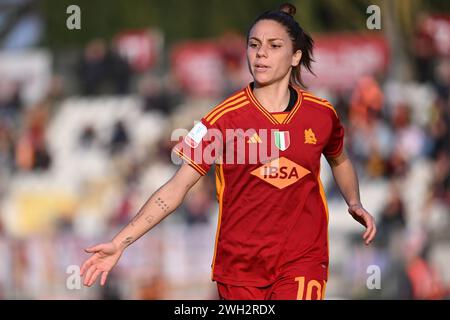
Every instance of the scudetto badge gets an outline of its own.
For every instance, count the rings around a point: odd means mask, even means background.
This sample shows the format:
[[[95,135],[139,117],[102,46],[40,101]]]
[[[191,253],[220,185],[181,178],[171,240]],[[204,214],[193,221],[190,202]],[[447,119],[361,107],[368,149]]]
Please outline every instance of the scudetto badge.
[[[274,134],[275,139],[275,143],[276,147],[282,151],[285,151],[290,145],[290,138],[289,131],[275,131]]]

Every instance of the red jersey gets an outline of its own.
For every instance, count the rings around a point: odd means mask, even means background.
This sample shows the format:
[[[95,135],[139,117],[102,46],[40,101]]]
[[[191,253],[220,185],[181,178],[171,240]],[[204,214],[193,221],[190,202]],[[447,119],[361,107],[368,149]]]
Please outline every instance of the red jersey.
[[[250,85],[220,104],[202,118],[180,144],[173,150],[202,175],[206,174],[215,159],[217,196],[219,203],[219,214],[214,257],[212,264],[212,279],[226,284],[249,286],[265,286],[274,282],[277,277],[313,269],[316,279],[327,280],[328,264],[328,211],[324,192],[320,180],[320,155],[335,157],[342,153],[344,131],[336,112],[329,102],[296,88],[298,99],[290,112],[270,113],[255,98]]]

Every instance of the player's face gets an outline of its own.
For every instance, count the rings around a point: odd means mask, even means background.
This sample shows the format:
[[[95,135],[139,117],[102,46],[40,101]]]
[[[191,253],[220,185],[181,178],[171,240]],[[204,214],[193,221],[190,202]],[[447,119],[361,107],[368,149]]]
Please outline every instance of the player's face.
[[[292,67],[298,65],[301,57],[301,51],[293,52],[293,45],[288,33],[284,26],[277,22],[272,20],[261,20],[254,25],[250,32],[247,47],[247,58],[250,71],[256,83],[263,86],[275,83],[284,80],[289,79]]]

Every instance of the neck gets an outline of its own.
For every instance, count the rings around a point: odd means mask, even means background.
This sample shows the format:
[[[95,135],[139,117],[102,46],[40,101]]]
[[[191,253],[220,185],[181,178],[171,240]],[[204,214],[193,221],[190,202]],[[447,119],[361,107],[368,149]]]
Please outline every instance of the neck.
[[[254,86],[253,93],[257,100],[261,103],[264,108],[270,112],[281,112],[285,110],[289,103],[290,94],[288,86],[289,82],[282,81],[284,82],[278,82],[271,84],[262,86],[255,82]]]

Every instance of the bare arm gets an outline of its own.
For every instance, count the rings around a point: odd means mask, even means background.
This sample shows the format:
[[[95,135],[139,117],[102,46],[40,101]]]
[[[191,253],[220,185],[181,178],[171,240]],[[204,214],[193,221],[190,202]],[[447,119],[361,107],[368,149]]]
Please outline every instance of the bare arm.
[[[332,170],[334,178],[348,206],[348,211],[354,219],[366,227],[366,231],[363,236],[363,237],[367,246],[374,240],[376,229],[374,218],[363,207],[360,200],[359,184],[356,172],[350,159],[346,155],[344,151],[341,155],[335,158],[327,158]]]
[[[124,251],[128,246],[146,233],[176,209],[182,202],[185,196],[192,186],[200,179],[201,175],[195,170],[187,164],[183,164],[173,177],[152,195],[142,207],[128,225],[121,230],[110,243],[102,243],[86,249],[86,252],[94,254],[82,264],[80,275],[84,277],[84,285],[91,286],[101,274],[101,285],[105,284],[109,272],[116,264]]]
[[[123,250],[150,230],[166,217],[178,208],[187,193],[194,184],[198,181],[201,176],[198,172],[188,165],[184,164],[169,181],[154,193],[141,208],[136,215],[125,228],[124,228],[116,235],[112,241],[117,247]]]

